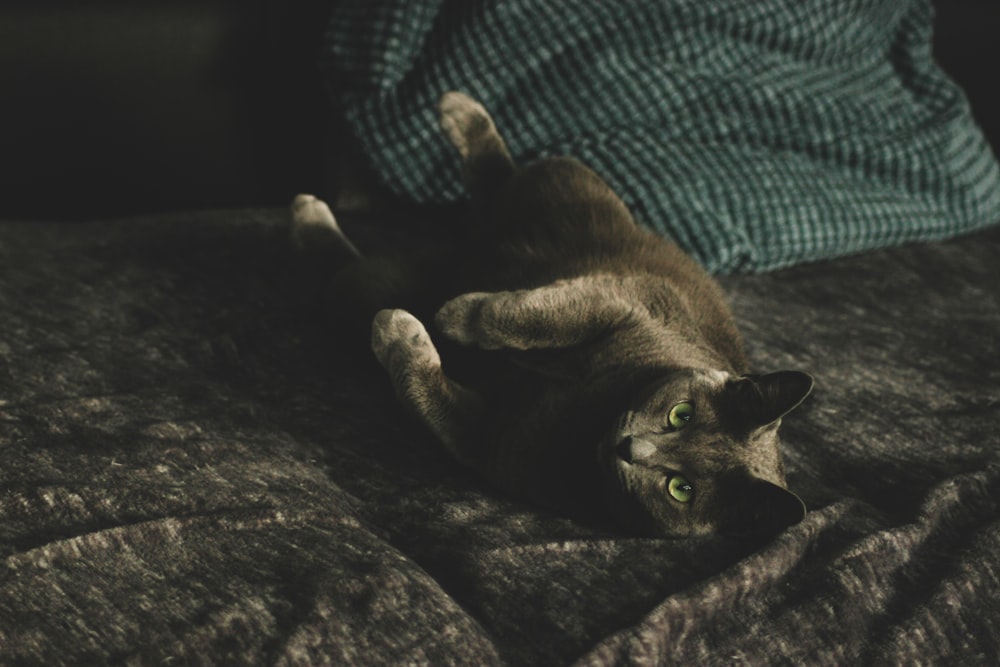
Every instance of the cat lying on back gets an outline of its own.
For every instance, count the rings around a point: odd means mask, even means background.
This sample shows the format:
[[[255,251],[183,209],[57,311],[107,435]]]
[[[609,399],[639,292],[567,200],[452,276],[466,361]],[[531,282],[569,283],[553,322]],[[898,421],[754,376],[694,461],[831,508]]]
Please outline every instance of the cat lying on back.
[[[783,416],[802,402],[813,386],[809,375],[791,371],[749,376],[741,340],[718,285],[674,244],[638,226],[620,198],[591,170],[571,158],[548,158],[522,168],[516,167],[485,108],[462,93],[447,93],[440,102],[441,126],[462,157],[465,181],[476,217],[474,234],[458,256],[444,258],[362,259],[340,230],[323,201],[301,194],[293,204],[294,230],[300,240],[325,233],[353,263],[338,276],[337,293],[371,321],[372,349],[387,373],[401,402],[427,425],[453,457],[511,495],[578,516],[604,517],[622,529],[647,535],[680,536],[715,532],[774,533],[803,519],[803,502],[786,488],[777,430]],[[442,338],[481,351],[453,369],[444,362],[418,314],[423,300]]]

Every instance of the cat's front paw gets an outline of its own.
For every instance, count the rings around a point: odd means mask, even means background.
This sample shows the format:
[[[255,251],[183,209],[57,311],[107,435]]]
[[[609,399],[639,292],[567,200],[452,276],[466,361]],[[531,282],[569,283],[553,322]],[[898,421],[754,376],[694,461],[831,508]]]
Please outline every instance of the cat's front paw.
[[[385,309],[378,312],[373,320],[371,347],[380,364],[389,371],[400,365],[440,366],[440,358],[423,324],[409,312],[399,309]]]
[[[498,298],[496,293],[472,292],[452,299],[445,303],[435,315],[435,323],[439,330],[451,339],[466,345],[477,345],[485,349],[498,349],[505,346],[503,339],[490,325],[491,314],[495,315]]]

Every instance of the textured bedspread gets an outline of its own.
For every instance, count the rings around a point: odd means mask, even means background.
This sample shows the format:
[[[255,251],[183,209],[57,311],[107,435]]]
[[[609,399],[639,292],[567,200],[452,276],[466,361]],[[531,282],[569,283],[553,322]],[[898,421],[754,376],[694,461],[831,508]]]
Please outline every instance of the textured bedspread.
[[[766,544],[718,538],[675,541],[629,538],[541,513],[498,496],[456,468],[395,405],[387,383],[367,355],[348,350],[310,314],[311,295],[286,250],[283,211],[234,211],[85,224],[0,223],[0,664],[421,664],[609,664],[785,664],[984,663],[1000,646],[1000,228],[932,247],[913,246],[763,275],[724,279],[757,369],[808,368],[818,379],[815,393],[784,427],[790,482],[812,509],[805,521]],[[344,222],[362,240],[399,235],[383,225]]]

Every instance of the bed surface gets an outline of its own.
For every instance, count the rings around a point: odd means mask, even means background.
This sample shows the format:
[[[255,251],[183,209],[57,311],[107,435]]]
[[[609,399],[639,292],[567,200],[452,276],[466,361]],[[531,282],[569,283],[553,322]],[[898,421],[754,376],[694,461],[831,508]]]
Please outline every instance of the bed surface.
[[[648,661],[702,664],[829,664],[928,663],[981,664],[1000,650],[1000,293],[1000,227],[940,244],[908,246],[760,275],[723,278],[756,370],[803,368],[816,375],[817,390],[783,427],[789,482],[812,510],[803,522],[764,544],[719,537],[673,541],[625,537],[540,512],[503,498],[454,466],[396,405],[389,386],[370,357],[348,349],[321,323],[286,245],[286,212],[255,208],[83,223],[0,223],[0,658],[0,664],[162,663],[345,664],[600,664]],[[413,229],[349,219],[342,224],[360,240],[407,241]]]

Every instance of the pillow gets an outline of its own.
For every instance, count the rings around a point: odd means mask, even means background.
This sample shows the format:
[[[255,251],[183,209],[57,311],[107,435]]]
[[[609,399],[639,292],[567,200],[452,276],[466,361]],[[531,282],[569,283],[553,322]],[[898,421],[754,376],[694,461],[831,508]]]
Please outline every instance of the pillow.
[[[457,88],[477,98],[491,111],[515,158],[524,161],[551,154],[572,154],[603,175],[643,223],[673,238],[713,272],[761,271],[910,241],[939,239],[1000,222],[1000,172],[992,152],[973,121],[962,92],[933,62],[930,44],[932,12],[929,0],[762,0],[644,0],[631,2],[526,0],[340,0],[335,9],[324,41],[323,68],[338,109],[384,185],[415,202],[444,202],[463,198],[458,159],[437,128],[436,103],[442,92]]]

